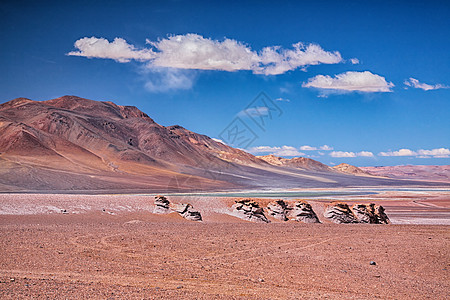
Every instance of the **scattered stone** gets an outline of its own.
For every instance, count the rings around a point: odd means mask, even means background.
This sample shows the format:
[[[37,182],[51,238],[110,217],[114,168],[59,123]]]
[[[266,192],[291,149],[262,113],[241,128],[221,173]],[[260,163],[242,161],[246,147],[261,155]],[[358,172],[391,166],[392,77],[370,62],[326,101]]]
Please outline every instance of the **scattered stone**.
[[[201,213],[199,211],[195,210],[191,204],[174,204],[172,207],[173,210],[177,212],[184,218],[188,220],[195,221],[202,221]]]
[[[268,214],[276,219],[278,219],[284,221],[288,221],[288,217],[287,216],[289,212],[290,209],[285,201],[281,200],[275,200],[277,201],[271,203],[267,206]]]
[[[10,278],[10,282],[15,282],[15,278]]]
[[[65,209],[61,209],[61,213],[64,214],[69,214],[69,212]]]
[[[329,219],[333,222],[338,224],[345,223],[359,223],[358,219],[348,206],[348,204],[340,202],[333,202],[327,206],[324,213],[324,217],[325,217]]]
[[[261,278],[259,278],[258,281],[262,283],[266,281],[265,280]]]
[[[241,218],[251,221],[256,222],[261,222],[268,223],[270,222],[267,218],[264,213],[264,209],[260,207],[258,203],[252,200],[248,199],[243,199],[245,200],[238,200],[234,202],[236,202],[232,207],[233,211],[237,213]]]
[[[376,265],[376,262],[374,261],[370,261],[370,265]]]
[[[289,214],[294,220],[306,223],[320,223],[320,222],[316,214],[313,210],[311,205],[308,202],[304,201],[298,201],[291,210]]]
[[[170,212],[170,203],[165,196],[157,195],[155,197],[155,202],[154,200],[155,207],[153,213],[160,214],[166,214]]]
[[[181,285],[176,287],[178,288],[176,289],[182,289],[184,287]]]

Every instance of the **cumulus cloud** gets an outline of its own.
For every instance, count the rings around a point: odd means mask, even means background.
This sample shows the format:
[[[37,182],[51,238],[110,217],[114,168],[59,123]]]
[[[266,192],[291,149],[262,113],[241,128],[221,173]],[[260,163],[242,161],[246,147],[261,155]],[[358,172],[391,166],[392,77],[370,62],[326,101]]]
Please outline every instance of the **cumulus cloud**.
[[[414,156],[420,158],[431,158],[429,157],[438,158],[446,158],[450,157],[450,149],[446,148],[438,148],[429,150],[422,149],[415,151],[413,151],[409,149],[401,149],[397,151],[380,152],[378,155],[381,156]]]
[[[377,155],[382,156],[415,156],[416,154],[417,153],[409,149],[401,149],[397,151],[381,152]]]
[[[417,151],[418,154],[421,155],[425,155],[437,157],[448,157],[450,154],[450,150],[447,148],[435,148],[437,149],[428,150],[424,150],[422,149]]]
[[[301,156],[305,155],[305,153],[299,152],[297,148],[290,146],[275,147],[267,146],[260,146],[256,147],[253,147],[247,151],[253,154],[262,154],[260,153],[272,154],[278,156]]]
[[[303,145],[305,146],[301,146],[300,149],[300,150],[307,151],[312,151],[319,150],[315,147],[309,146],[307,145]]]
[[[339,158],[345,158],[364,157],[374,157],[373,153],[368,151],[352,152],[338,151],[334,151],[330,153],[331,158],[332,157]]]
[[[440,84],[432,85],[424,83],[418,82],[420,81],[414,78],[409,78],[409,79],[404,81],[404,84],[407,86],[415,88],[418,88],[426,91],[431,90],[442,89],[446,89],[450,88],[450,86],[448,86]]]
[[[70,52],[66,55],[73,56],[80,56],[90,58],[103,58],[112,59],[122,63],[129,62],[130,60],[147,61],[155,58],[156,56],[152,49],[147,49],[137,50],[134,46],[129,44],[123,38],[116,38],[110,43],[106,38],[86,37],[76,41],[74,45],[78,50]]]
[[[351,58],[350,61],[352,64],[358,64],[361,62],[356,58]]]
[[[327,145],[324,145],[320,147],[320,150],[329,151],[333,150],[333,147],[331,147]]]
[[[183,69],[232,71],[249,70],[256,74],[276,75],[300,68],[304,68],[311,65],[326,64],[336,64],[344,61],[338,51],[331,52],[326,51],[316,44],[295,43],[288,50],[279,46],[268,46],[258,52],[253,50],[245,43],[226,38],[222,41],[206,38],[200,35],[192,34],[174,35],[155,41],[145,40],[150,48],[138,49],[121,38],[116,38],[111,42],[103,38],[87,37],[77,40],[74,45],[77,51],[68,52],[68,56],[81,56],[91,58],[103,58],[112,59],[123,63],[132,60],[147,61],[151,67],[159,67]]]
[[[310,79],[301,85],[304,87],[321,89],[333,92],[351,92],[355,91],[362,92],[392,92],[391,88],[395,86],[392,82],[387,82],[385,78],[367,71],[361,72],[349,71],[344,73],[338,74],[333,77],[326,75],[318,75]]]
[[[359,151],[356,155],[358,156],[365,157],[374,157],[374,154],[372,152],[368,151],[362,151],[360,153]]]
[[[356,154],[353,152],[336,151],[334,151],[330,153],[330,156],[333,157],[340,158],[344,157],[348,158],[352,157],[356,157]]]

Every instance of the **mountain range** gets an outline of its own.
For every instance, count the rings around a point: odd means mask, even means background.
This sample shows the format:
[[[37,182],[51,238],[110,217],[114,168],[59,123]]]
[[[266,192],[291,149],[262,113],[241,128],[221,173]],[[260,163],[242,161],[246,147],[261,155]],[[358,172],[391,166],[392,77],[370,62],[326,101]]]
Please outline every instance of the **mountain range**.
[[[162,192],[278,188],[297,188],[363,186],[430,185],[434,183],[376,177],[369,172],[349,165],[340,165],[332,168],[312,159],[302,157],[287,159],[271,155],[258,157],[215,140],[207,136],[190,131],[178,125],[164,126],[158,124],[146,114],[133,106],[122,106],[109,102],[96,101],[73,96],[65,96],[45,101],[35,101],[25,98],[18,98],[0,105],[0,191],[90,191],[111,191],[130,192],[141,191]]]

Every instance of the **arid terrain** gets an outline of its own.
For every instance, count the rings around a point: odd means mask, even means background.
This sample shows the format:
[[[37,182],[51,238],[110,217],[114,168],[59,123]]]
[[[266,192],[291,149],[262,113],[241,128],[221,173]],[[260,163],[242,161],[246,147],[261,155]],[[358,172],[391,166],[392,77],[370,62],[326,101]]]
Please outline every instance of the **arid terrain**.
[[[449,289],[450,230],[448,225],[413,225],[418,224],[449,224],[450,192],[390,192],[349,198],[337,197],[342,201],[360,203],[369,201],[383,204],[394,225],[333,224],[323,219],[323,204],[337,199],[308,199],[323,223],[319,224],[307,224],[291,221],[283,222],[272,219],[270,224],[248,222],[234,216],[229,208],[235,199],[185,196],[167,196],[173,202],[189,202],[202,213],[203,222],[187,221],[175,213],[162,215],[154,214],[153,196],[137,195],[46,195],[6,194],[0,195],[1,210],[0,221],[0,298],[5,299],[47,299],[87,298],[122,299],[194,298],[201,299],[315,299],[319,298],[338,299],[421,299],[426,298],[443,299],[448,297]],[[255,199],[263,206],[271,199]]]
[[[450,219],[450,184],[447,166],[421,166],[411,171],[409,166],[378,168],[359,168],[345,163],[331,167],[309,158],[299,157],[288,159],[272,155],[256,156],[176,125],[164,127],[136,108],[70,96],[65,96],[47,101],[37,101],[19,98],[0,105],[0,299],[323,299],[444,299],[449,297]]]

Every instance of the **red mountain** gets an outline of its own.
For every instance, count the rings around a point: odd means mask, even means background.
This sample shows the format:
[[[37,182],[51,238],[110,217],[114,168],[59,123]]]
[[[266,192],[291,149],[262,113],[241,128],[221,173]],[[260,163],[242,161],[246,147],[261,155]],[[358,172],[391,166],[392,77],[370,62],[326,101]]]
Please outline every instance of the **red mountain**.
[[[111,102],[100,102],[72,96],[66,96],[46,101],[34,101],[23,98],[18,98],[0,105],[0,191],[35,190],[78,190],[156,191],[218,190],[253,188],[326,187],[353,185],[381,185],[398,184],[397,181],[385,179],[365,179],[338,173],[318,162],[305,158],[296,158],[278,166],[243,151],[218,142],[204,135],[195,133],[176,125],[167,127],[157,124],[147,115],[135,107],[117,105]]]

